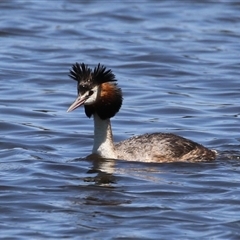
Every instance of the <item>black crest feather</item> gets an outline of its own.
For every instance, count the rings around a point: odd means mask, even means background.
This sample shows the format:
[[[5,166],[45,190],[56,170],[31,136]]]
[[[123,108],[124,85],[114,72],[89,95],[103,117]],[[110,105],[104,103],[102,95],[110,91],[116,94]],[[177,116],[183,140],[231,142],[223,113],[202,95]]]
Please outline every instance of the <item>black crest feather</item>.
[[[106,71],[106,67],[103,65],[102,65],[99,63],[97,67],[95,67],[93,72],[92,75],[93,78],[96,83],[99,84],[107,82],[111,82],[118,81],[115,79],[115,75],[113,74],[111,69],[107,70]]]
[[[77,63],[73,65],[69,75],[71,78],[79,82],[81,82],[81,81],[86,79],[90,77],[91,73],[91,69],[90,69],[87,64],[86,66],[84,63],[78,64],[80,63]]]

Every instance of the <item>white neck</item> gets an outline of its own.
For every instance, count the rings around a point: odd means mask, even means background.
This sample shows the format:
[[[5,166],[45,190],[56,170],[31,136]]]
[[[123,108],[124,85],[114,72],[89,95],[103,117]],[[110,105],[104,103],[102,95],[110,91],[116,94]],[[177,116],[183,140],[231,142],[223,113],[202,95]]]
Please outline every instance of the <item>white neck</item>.
[[[94,143],[92,152],[93,154],[97,154],[104,158],[111,158],[116,159],[117,157],[115,152],[114,151],[114,146],[112,134],[110,119],[103,120],[99,118],[100,117],[96,114],[94,114]]]

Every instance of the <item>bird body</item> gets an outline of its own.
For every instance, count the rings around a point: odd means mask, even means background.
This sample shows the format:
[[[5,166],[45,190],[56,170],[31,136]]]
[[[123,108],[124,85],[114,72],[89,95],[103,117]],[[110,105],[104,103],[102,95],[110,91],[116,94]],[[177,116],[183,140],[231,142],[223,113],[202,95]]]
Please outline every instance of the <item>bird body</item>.
[[[78,97],[69,108],[68,112],[73,110],[83,105],[85,109],[85,114],[90,118],[92,115],[94,119],[94,142],[91,156],[96,157],[127,160],[131,161],[154,162],[196,161],[211,160],[215,159],[217,151],[210,150],[199,144],[185,138],[169,133],[158,133],[146,134],[129,138],[114,145],[110,119],[120,110],[122,103],[122,90],[117,86],[115,76],[112,71],[99,64],[93,71],[86,65],[84,63],[80,64],[76,63],[70,72],[70,77],[77,81]]]

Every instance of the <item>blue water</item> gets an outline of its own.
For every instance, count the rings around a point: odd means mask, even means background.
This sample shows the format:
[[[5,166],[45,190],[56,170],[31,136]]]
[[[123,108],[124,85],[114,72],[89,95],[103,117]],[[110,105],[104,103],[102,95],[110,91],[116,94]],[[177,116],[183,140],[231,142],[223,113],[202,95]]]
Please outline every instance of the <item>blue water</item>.
[[[240,239],[240,152],[239,115],[240,84],[239,80],[240,54],[240,4],[236,1],[129,1],[76,1],[72,0],[46,1],[29,1],[14,0],[0,2],[1,15],[0,20],[0,74],[1,84],[0,109],[1,113],[0,124],[1,135],[0,144],[0,239],[199,239]],[[112,120],[115,141],[119,141],[134,135],[149,132],[171,132],[191,139],[219,152],[218,158],[213,162],[155,164],[107,160],[100,162],[88,161],[83,158],[91,152],[93,135],[93,122],[86,117],[82,108],[70,113],[65,112],[76,96],[76,83],[68,77],[69,70],[74,62],[84,62],[94,68],[99,62],[112,69],[124,94],[124,102],[121,110]]]

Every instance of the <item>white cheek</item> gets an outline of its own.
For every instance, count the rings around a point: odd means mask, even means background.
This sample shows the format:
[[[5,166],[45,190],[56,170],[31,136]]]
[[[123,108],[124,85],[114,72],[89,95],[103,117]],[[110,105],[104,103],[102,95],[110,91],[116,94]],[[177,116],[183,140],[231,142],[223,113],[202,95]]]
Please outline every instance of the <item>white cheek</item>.
[[[97,99],[99,92],[97,87],[96,87],[92,89],[94,92],[85,102],[84,104],[86,105],[90,105],[95,103]]]

